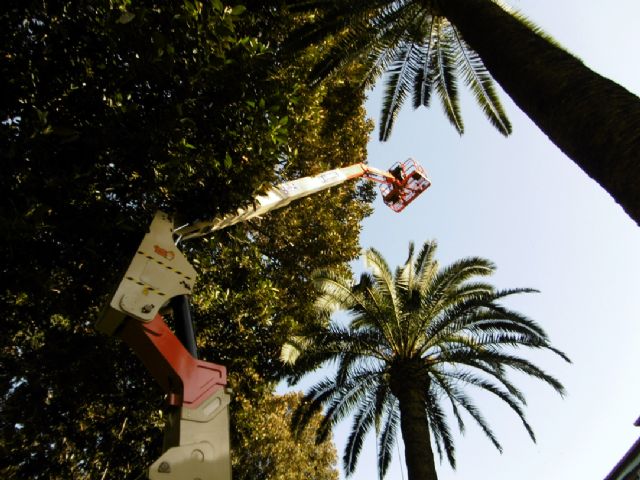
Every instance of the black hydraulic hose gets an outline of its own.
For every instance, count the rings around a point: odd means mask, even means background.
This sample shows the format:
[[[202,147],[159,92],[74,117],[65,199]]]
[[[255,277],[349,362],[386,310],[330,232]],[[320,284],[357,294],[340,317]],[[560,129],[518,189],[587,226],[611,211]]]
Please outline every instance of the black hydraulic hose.
[[[180,295],[171,299],[170,302],[173,312],[173,316],[175,325],[175,332],[176,336],[193,358],[197,359],[197,349],[193,324],[188,299],[186,295]]]

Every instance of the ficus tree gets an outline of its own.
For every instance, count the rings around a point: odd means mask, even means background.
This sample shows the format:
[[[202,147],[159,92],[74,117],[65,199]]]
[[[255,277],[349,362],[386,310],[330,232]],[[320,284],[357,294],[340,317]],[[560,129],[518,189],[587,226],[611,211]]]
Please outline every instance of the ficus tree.
[[[282,72],[273,61],[273,47],[292,26],[290,18],[219,1],[45,1],[6,2],[0,14],[0,37],[3,44],[0,109],[0,186],[6,199],[0,208],[0,273],[5,281],[0,291],[0,371],[0,471],[4,478],[139,478],[160,452],[164,420],[162,395],[136,358],[120,342],[98,335],[92,326],[158,208],[186,221],[231,211],[274,182],[334,167],[347,160],[363,161],[369,128],[361,108],[326,108],[334,94],[359,101],[363,95],[345,79],[314,92],[307,91],[303,75],[315,53]],[[370,190],[352,184],[323,197],[311,198],[266,222],[241,225],[203,241],[184,244],[183,249],[201,276],[192,300],[201,358],[228,365],[232,385],[241,396],[268,399],[281,368],[277,360],[280,344],[308,307],[304,302],[311,287],[306,269],[299,269],[299,255],[306,247],[313,269],[357,255],[359,222],[369,212]],[[242,402],[232,403],[233,418],[242,419]],[[241,443],[252,427],[245,425],[234,440]],[[327,249],[329,244],[337,246],[326,258],[313,248]]]

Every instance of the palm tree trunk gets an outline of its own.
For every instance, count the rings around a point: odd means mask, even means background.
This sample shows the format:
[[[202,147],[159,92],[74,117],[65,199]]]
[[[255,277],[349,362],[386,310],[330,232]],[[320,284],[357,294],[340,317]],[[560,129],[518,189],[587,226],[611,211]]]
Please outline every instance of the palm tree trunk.
[[[440,12],[456,26],[464,39],[481,57],[491,74],[513,100],[552,141],[585,172],[611,194],[631,218],[640,224],[640,99],[621,86],[589,69],[578,59],[535,33],[491,0],[442,0],[437,2]]]
[[[401,418],[401,431],[405,449],[405,461],[409,480],[437,480],[437,473],[435,467],[434,455],[431,445],[429,426],[425,408],[425,402],[422,390],[415,388],[405,388],[395,394],[398,398]]]

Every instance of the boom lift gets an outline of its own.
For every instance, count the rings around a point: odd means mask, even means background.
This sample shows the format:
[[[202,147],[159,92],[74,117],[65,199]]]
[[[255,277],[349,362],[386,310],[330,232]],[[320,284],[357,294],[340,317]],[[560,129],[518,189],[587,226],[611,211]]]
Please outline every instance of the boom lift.
[[[107,335],[118,336],[131,347],[167,395],[168,417],[162,456],[149,467],[148,476],[152,480],[231,480],[228,406],[230,399],[224,366],[198,360],[187,300],[195,284],[197,273],[177,247],[178,242],[199,237],[285,206],[293,201],[340,184],[352,179],[363,178],[379,183],[383,201],[396,212],[400,212],[431,184],[424,171],[412,158],[396,164],[387,172],[361,163],[284,183],[255,198],[251,205],[232,214],[177,227],[166,213],[157,212],[151,224],[115,293],[96,324],[96,328]],[[173,309],[176,333],[172,332],[165,323],[160,309],[168,305]]]

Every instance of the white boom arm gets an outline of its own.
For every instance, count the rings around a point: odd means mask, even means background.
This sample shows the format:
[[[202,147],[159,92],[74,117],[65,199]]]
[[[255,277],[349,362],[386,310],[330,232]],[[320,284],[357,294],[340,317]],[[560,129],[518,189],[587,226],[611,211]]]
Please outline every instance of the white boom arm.
[[[181,241],[199,237],[220,229],[261,216],[273,210],[281,208],[296,200],[343,183],[348,180],[368,175],[384,177],[390,177],[389,173],[359,163],[350,166],[327,171],[317,175],[286,182],[268,190],[265,195],[256,196],[252,205],[237,210],[237,212],[214,218],[210,220],[201,221],[175,229],[174,233]]]

